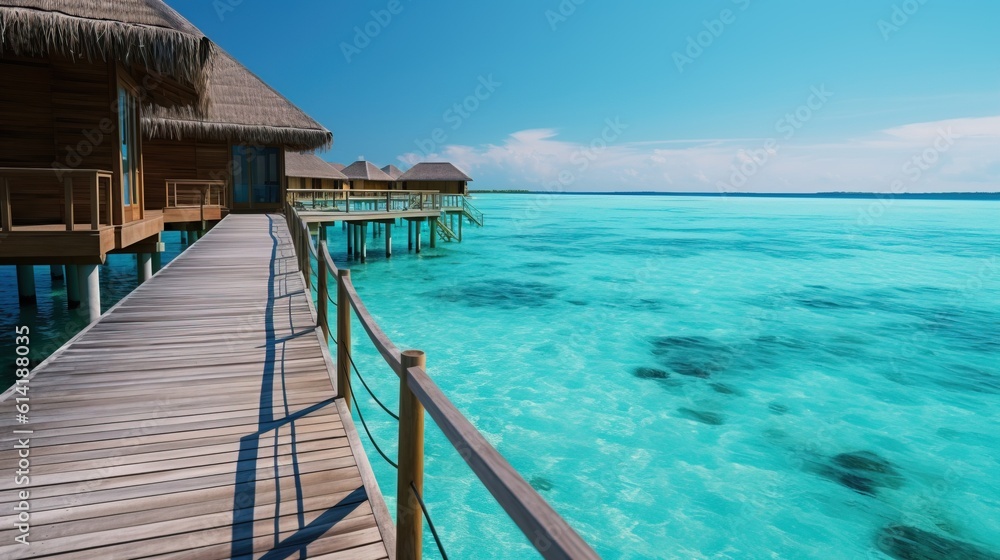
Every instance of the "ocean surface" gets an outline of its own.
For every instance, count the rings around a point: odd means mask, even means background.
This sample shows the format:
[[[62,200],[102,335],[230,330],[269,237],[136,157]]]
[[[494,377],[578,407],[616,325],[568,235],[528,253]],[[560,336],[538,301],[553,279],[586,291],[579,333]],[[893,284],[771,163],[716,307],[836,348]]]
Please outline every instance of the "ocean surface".
[[[37,305],[20,308],[18,301],[16,268],[12,266],[0,266],[0,326],[3,330],[0,341],[0,392],[12,385],[15,379],[13,359],[15,346],[15,326],[25,325],[30,328],[30,357],[32,368],[64,344],[88,324],[87,311],[80,308],[69,310],[67,304],[64,279],[52,280],[49,266],[34,266],[36,289]],[[135,289],[139,281],[135,255],[108,255],[105,265],[100,267],[101,303],[103,313]],[[162,239],[165,244],[165,251],[162,256],[162,266],[166,265],[184,249],[179,232],[163,232]]]
[[[335,260],[348,267],[369,309],[399,347],[424,349],[432,377],[487,438],[604,558],[1000,559],[1000,201],[583,196],[478,195],[473,202],[486,213],[486,228],[466,226],[463,244],[443,242],[419,255],[406,252],[406,227],[394,229],[395,257],[385,260],[380,239],[370,240],[368,264],[347,263],[342,229],[327,230]],[[452,558],[537,558],[532,548],[428,418],[425,498],[436,526]],[[0,337],[0,356],[12,356],[14,324],[33,326],[32,358],[39,361],[85,326],[78,313],[66,311],[64,287],[51,288],[47,267],[37,267],[38,309],[18,309],[14,267],[0,267],[0,323],[11,335]],[[354,358],[368,385],[395,411],[399,384],[355,323]],[[137,285],[134,257],[113,255],[102,269],[103,308],[110,307]],[[354,383],[362,414],[383,451],[396,458],[396,424]],[[383,492],[394,512],[395,471],[381,460],[354,415]],[[167,233],[165,264],[182,249],[177,233]],[[439,556],[429,533],[425,534],[426,558]]]
[[[395,229],[396,256],[385,261],[380,240],[369,241],[369,263],[351,265],[354,283],[371,311],[398,346],[425,350],[430,375],[488,439],[604,558],[949,558],[1000,559],[1000,201],[958,201],[527,195],[479,195],[474,203],[486,213],[485,229],[466,228],[463,244],[442,242],[418,256],[405,251],[406,227]],[[426,501],[449,555],[460,558],[532,558],[538,556],[428,419]],[[396,409],[398,385],[357,324],[353,328],[356,361],[367,382],[391,409]],[[361,410],[379,445],[395,458],[397,426],[355,383]],[[381,460],[358,425],[382,489],[394,512],[395,472]],[[336,260],[345,263],[343,232],[336,226],[327,232]],[[425,535],[426,557],[438,557],[429,533]]]

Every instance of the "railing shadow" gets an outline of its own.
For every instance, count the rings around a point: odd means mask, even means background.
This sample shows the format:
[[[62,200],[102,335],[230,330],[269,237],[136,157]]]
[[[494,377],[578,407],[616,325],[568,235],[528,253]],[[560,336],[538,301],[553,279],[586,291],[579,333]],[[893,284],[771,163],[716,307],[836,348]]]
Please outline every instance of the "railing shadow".
[[[273,478],[275,488],[273,548],[260,558],[271,560],[283,559],[298,554],[300,558],[305,558],[306,548],[362,503],[367,498],[363,486],[357,489],[309,523],[305,522],[304,498],[297,449],[295,422],[334,403],[332,397],[292,414],[289,408],[285,380],[285,342],[296,338],[300,333],[278,338],[275,331],[275,303],[280,297],[275,295],[280,240],[276,237],[274,222],[271,216],[267,216],[272,244],[269,268],[267,299],[264,315],[265,333],[265,356],[260,388],[257,431],[241,438],[234,483],[232,522],[231,559],[254,559],[254,532],[258,485],[257,470],[262,435],[272,434]],[[285,539],[281,539],[280,523],[282,502],[279,464],[279,430],[288,427],[291,447],[290,458],[295,491],[295,511],[287,514],[295,514],[298,529]],[[283,414],[279,419],[274,416],[274,394],[278,381],[281,389]]]

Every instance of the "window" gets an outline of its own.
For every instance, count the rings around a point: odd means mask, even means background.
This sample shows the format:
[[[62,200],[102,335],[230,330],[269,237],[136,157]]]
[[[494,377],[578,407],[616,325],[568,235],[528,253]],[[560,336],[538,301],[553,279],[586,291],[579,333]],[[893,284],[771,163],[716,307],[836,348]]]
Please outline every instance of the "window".
[[[137,125],[138,121],[138,104],[135,96],[125,87],[119,86],[118,91],[118,113],[122,176],[122,193],[124,206],[131,206],[134,201],[138,201],[137,190],[138,186],[139,160]]]

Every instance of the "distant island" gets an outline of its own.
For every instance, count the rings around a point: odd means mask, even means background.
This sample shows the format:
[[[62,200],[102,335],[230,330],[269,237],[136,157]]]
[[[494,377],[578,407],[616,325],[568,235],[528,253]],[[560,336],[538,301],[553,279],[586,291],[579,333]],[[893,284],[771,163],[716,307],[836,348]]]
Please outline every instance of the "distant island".
[[[910,193],[891,193],[842,191],[805,193],[699,192],[639,191],[555,191],[516,189],[492,189],[490,190],[469,190],[470,194],[478,193],[485,194],[535,194],[580,195],[651,196],[728,197],[755,198],[834,198],[853,199],[857,198],[870,199],[935,200],[1000,200],[1000,192]]]
[[[474,190],[470,189],[468,194],[529,194],[535,191],[525,189],[492,189]]]

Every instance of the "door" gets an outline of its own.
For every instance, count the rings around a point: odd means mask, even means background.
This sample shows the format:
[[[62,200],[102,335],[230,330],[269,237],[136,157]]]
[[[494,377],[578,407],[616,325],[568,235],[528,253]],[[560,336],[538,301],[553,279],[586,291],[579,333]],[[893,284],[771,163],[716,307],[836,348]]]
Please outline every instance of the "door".
[[[281,203],[281,186],[279,149],[275,147],[261,147],[237,145],[232,147],[233,169],[233,208],[237,210],[270,209],[280,208]]]

